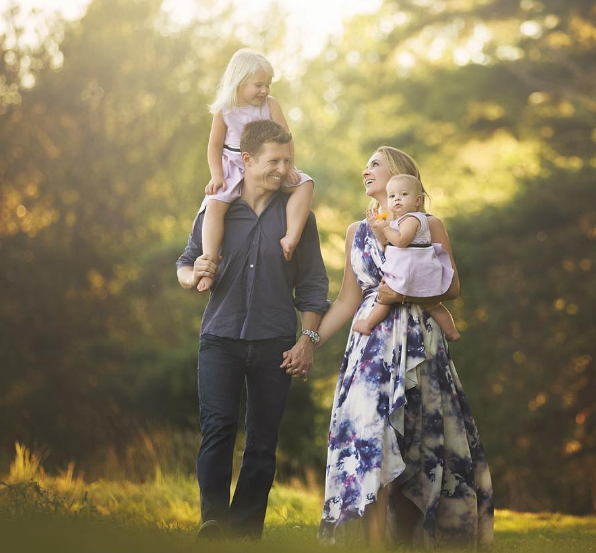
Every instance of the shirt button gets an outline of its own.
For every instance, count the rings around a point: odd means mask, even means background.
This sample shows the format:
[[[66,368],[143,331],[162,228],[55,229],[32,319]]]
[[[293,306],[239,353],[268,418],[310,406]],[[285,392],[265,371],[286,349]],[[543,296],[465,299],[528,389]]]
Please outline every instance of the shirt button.
[[[250,264],[249,266],[250,268],[254,268],[254,264]]]

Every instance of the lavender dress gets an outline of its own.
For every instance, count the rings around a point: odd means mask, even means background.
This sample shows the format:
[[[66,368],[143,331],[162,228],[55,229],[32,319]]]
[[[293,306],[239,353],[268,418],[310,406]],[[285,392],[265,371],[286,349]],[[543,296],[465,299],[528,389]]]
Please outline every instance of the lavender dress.
[[[390,486],[389,535],[396,526],[392,523],[401,514],[391,509],[393,495],[400,492],[418,508],[420,515],[414,534],[414,545],[430,549],[443,544],[489,546],[493,538],[493,506],[491,478],[475,424],[448,350],[445,338],[437,324],[418,304],[393,305],[388,317],[368,336],[351,331],[340,370],[331,417],[326,475],[325,497],[319,538],[333,542],[339,526],[363,517],[366,506],[375,501],[380,487]],[[384,261],[384,254],[367,221],[362,221],[357,228],[351,252],[352,267],[363,292],[363,300],[353,320],[366,318],[373,308],[382,274],[380,268]]]
[[[215,199],[229,204],[241,196],[241,184],[244,177],[244,163],[241,157],[240,146],[240,140],[243,128],[247,123],[260,120],[271,119],[270,109],[267,100],[259,106],[247,106],[227,108],[222,109],[222,115],[226,128],[225,145],[222,151],[222,162],[226,191],[220,188],[214,195],[206,195],[201,205],[199,212],[204,210],[208,202]],[[300,182],[295,186],[286,181],[282,182],[282,186],[287,188],[301,185],[312,178],[299,170]]]
[[[394,230],[400,230],[400,224],[406,217],[413,217],[417,219],[420,225],[409,247],[396,247],[389,244],[385,250],[385,261],[381,268],[388,286],[395,291],[404,295],[416,297],[432,297],[444,294],[450,286],[453,279],[454,273],[449,256],[438,243],[431,243],[431,236],[426,213],[416,212],[411,212],[388,224]]]

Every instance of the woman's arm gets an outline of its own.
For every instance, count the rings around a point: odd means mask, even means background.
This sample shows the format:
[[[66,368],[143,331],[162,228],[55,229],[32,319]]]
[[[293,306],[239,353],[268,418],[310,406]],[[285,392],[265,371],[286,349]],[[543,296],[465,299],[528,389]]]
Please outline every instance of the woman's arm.
[[[406,300],[423,305],[435,303],[455,299],[460,295],[460,284],[459,277],[452,250],[450,240],[444,225],[438,218],[431,216],[427,218],[431,235],[431,241],[434,243],[439,243],[448,254],[450,258],[454,272],[453,279],[449,288],[445,293],[439,296],[421,298],[408,296]],[[404,296],[394,291],[383,282],[379,288],[379,302],[385,304],[398,303],[404,300]]]
[[[340,291],[338,296],[323,318],[318,331],[321,339],[317,347],[321,345],[337,332],[344,324],[353,317],[362,300],[362,290],[357,282],[356,278],[351,265],[351,251],[356,230],[359,223],[357,222],[349,226],[346,234],[345,249],[345,263],[343,279]]]

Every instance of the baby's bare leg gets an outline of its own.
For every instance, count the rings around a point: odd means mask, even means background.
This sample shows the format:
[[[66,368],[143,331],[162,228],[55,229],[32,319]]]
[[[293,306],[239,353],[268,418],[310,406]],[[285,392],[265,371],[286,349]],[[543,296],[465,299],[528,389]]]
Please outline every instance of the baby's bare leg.
[[[447,308],[441,303],[439,303],[433,306],[425,306],[425,307],[433,319],[437,322],[449,341],[458,341],[461,337],[456,327],[451,314]]]
[[[203,255],[217,265],[219,261],[219,252],[224,233],[224,219],[230,204],[214,199],[207,203],[202,230]],[[214,278],[205,276],[200,279],[197,288],[200,291],[205,291],[211,288]]]
[[[376,303],[367,319],[361,319],[355,322],[353,326],[353,331],[366,335],[370,335],[373,329],[384,320],[385,320],[389,313],[390,306]]]

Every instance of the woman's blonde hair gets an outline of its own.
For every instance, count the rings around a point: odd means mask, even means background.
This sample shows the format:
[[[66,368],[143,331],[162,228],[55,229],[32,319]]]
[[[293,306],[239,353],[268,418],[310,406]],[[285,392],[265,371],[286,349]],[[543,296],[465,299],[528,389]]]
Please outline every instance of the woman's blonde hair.
[[[247,48],[243,48],[235,52],[229,62],[219,84],[214,102],[209,107],[212,114],[220,113],[224,108],[229,107],[238,106],[238,101],[237,92],[240,85],[250,76],[260,69],[273,78],[274,74],[274,70],[271,64],[263,55],[256,51]]]
[[[422,194],[423,200],[420,209],[421,212],[426,212],[425,207],[425,199],[430,198],[424,188],[418,166],[414,159],[404,152],[396,148],[388,146],[380,146],[375,152],[381,153],[387,161],[390,170],[393,175],[405,174],[414,176],[420,181],[422,188]],[[372,199],[368,207],[367,213],[377,211],[380,207],[378,200]]]

